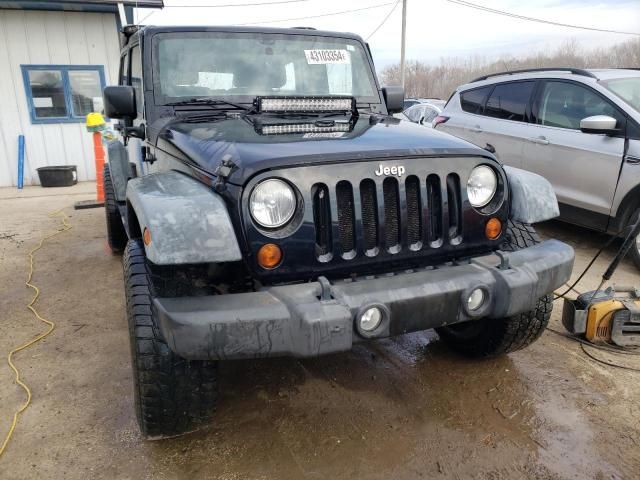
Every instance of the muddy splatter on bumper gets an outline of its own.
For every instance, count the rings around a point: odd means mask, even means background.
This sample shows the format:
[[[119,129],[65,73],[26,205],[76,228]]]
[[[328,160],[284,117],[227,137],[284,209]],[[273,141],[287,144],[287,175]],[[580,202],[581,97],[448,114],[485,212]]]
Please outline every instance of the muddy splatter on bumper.
[[[154,299],[154,307],[160,319],[160,328],[171,349],[177,354],[188,359],[212,359],[217,360],[283,356],[308,357],[349,350],[354,342],[366,340],[354,325],[363,310],[372,306],[379,307],[384,314],[382,322],[368,338],[380,338],[488,317],[498,318],[528,311],[535,306],[538,298],[553,291],[569,279],[573,267],[574,253],[570,246],[555,240],[550,240],[520,251],[476,258],[467,263],[443,266],[331,284],[325,280],[301,284],[272,287],[256,292],[214,296]],[[480,287],[485,293],[484,305],[474,311],[467,309],[467,300],[471,292]]]

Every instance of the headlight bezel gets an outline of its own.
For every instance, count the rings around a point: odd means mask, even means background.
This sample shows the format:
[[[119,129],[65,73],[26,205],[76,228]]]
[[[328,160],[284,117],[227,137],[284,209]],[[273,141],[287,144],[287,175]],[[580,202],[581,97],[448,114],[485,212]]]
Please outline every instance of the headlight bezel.
[[[284,228],[296,217],[296,213],[299,209],[300,200],[300,196],[295,187],[294,187],[288,182],[280,178],[275,177],[271,177],[260,181],[260,182],[253,186],[248,199],[248,208],[249,214],[254,224],[260,229],[271,231],[279,230]],[[290,214],[283,220],[274,224],[267,224],[258,219],[253,208],[254,198],[259,189],[271,182],[276,182],[285,186],[291,194],[293,198],[293,207]]]

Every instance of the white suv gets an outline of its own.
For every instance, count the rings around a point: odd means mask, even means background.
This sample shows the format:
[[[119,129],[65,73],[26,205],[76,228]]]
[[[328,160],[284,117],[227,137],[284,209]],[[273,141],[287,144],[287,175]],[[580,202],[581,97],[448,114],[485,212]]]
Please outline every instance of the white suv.
[[[494,152],[502,163],[534,172],[546,177],[553,185],[560,204],[561,219],[596,230],[615,234],[624,230],[640,213],[640,70],[626,69],[589,70],[567,68],[514,71],[484,76],[458,88],[450,98],[442,113],[433,121],[433,126]],[[640,236],[630,254],[640,269]]]

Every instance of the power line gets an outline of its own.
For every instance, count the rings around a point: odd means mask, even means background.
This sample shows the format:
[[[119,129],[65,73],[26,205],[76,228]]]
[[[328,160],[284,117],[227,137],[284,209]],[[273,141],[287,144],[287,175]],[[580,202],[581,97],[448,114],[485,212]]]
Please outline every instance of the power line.
[[[275,1],[257,2],[247,3],[225,4],[217,4],[209,5],[205,4],[169,5],[164,5],[164,8],[214,8],[237,7],[257,6],[266,5],[273,5],[282,4],[299,3],[306,2],[312,0],[277,0]]]
[[[365,40],[367,41],[385,24],[397,7],[401,0],[397,0],[386,16],[384,18],[380,24],[367,36]]]
[[[558,22],[531,17],[526,16],[487,7],[463,0],[445,0],[447,2],[487,12],[527,21],[564,27],[578,29],[600,32],[640,36],[640,33],[604,29],[593,27],[575,25]]]
[[[273,20],[246,23],[238,24],[239,25],[257,25],[290,21],[294,21],[311,19],[344,14],[368,10],[382,7],[392,5],[393,2],[384,3],[361,8],[346,10],[341,11],[310,16]]]

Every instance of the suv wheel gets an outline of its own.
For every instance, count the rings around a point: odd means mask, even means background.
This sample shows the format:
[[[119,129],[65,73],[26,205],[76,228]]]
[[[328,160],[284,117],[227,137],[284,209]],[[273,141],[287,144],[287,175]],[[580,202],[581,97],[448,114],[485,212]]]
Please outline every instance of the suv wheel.
[[[129,327],[134,385],[134,395],[137,419],[142,433],[148,438],[160,438],[174,436],[196,430],[210,421],[217,398],[217,362],[203,361],[189,361],[174,354],[168,346],[159,329],[157,316],[152,306],[155,292],[151,271],[151,266],[146,257],[141,240],[130,240],[127,244],[123,259],[126,300],[126,309]]]
[[[107,238],[110,249],[115,253],[122,252],[127,243],[128,238],[120,214],[118,207],[114,189],[110,175],[109,165],[105,163],[103,171],[103,186],[105,198],[105,208],[107,232]]]
[[[634,243],[631,248],[629,252],[630,257],[638,268],[640,269],[640,233],[636,238]],[[640,215],[640,211],[638,211],[634,217],[631,217],[635,220],[630,223],[633,225]]]
[[[450,347],[459,352],[472,357],[493,357],[512,352],[524,348],[538,339],[548,324],[553,306],[553,300],[552,295],[546,295],[538,300],[538,304],[534,310],[510,317],[498,319],[485,319],[467,322],[437,329],[440,336]],[[533,246],[541,241],[532,226],[522,223],[509,221],[505,241],[501,247],[502,251],[513,251]]]

